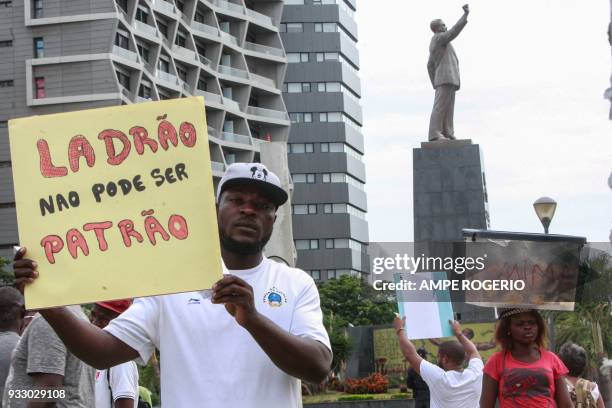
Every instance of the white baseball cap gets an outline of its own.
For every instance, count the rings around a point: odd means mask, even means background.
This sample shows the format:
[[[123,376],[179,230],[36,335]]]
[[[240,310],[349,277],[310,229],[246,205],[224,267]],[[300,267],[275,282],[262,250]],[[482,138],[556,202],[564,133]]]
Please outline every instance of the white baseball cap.
[[[282,187],[279,179],[277,175],[267,169],[266,166],[260,163],[234,163],[227,168],[221,180],[218,185],[216,198],[218,203],[223,191],[233,186],[244,184],[251,184],[259,187],[272,198],[272,200],[278,207],[286,202],[288,198],[288,194]]]

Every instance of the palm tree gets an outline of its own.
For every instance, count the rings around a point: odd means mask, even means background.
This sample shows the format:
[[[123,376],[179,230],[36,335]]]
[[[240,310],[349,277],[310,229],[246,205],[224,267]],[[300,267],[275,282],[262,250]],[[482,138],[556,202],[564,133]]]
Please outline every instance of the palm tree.
[[[596,251],[593,255],[589,256],[581,264],[580,278],[578,283],[577,296],[577,301],[574,312],[567,312],[553,313],[556,332],[556,343],[557,349],[564,343],[570,341],[578,344],[585,348],[589,356],[589,374],[598,384],[607,406],[612,406],[612,385],[609,377],[599,372],[598,367],[605,356],[612,354],[612,305],[608,299],[612,291],[612,259],[609,254],[601,251]]]

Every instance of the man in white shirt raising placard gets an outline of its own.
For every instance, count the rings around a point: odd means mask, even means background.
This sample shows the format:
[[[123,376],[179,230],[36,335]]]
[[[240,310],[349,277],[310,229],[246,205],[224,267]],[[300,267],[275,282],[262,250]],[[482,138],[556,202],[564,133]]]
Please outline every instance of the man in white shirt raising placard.
[[[463,334],[458,321],[449,321],[452,327],[453,333],[458,341],[449,341],[441,343],[438,350],[438,366],[430,363],[417,354],[417,350],[407,337],[404,328],[406,320],[397,316],[393,324],[399,339],[401,351],[410,364],[429,386],[430,394],[430,408],[478,408],[482,386],[483,370],[483,362],[474,344]],[[468,365],[463,368],[467,355]]]
[[[260,163],[237,163],[229,166],[217,188],[217,214],[225,276],[214,285],[211,299],[198,292],[185,293],[137,299],[128,310],[112,321],[104,330],[71,317],[64,308],[47,309],[41,312],[73,353],[96,368],[103,369],[134,359],[146,362],[157,347],[161,352],[161,406],[214,408],[229,407],[254,408],[274,407],[295,408],[301,406],[301,380],[318,383],[329,373],[332,357],[328,335],[323,325],[318,291],[312,278],[303,271],[270,260],[263,256],[263,248],[271,236],[277,208],[289,199],[277,176]],[[18,288],[37,278],[36,265],[24,257],[25,249],[16,254],[15,268]],[[176,268],[181,269],[181,259],[176,259]]]

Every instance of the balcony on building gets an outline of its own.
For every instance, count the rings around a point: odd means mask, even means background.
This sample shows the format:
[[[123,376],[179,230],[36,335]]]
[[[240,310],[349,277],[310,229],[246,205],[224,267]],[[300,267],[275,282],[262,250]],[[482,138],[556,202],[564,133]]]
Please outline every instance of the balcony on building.
[[[223,13],[236,14],[241,16],[245,15],[245,11],[243,6],[241,4],[225,0],[212,0],[212,3],[219,8],[218,12],[219,11]]]
[[[155,10],[160,12],[167,16],[169,16],[175,19],[179,19],[179,12],[176,6],[173,4],[164,0],[151,0],[152,5]]]
[[[274,19],[269,15],[272,11],[270,5],[266,4],[266,2],[255,2],[247,0],[245,1],[246,7],[246,14],[252,22],[265,26],[268,28],[273,28],[276,30]]]

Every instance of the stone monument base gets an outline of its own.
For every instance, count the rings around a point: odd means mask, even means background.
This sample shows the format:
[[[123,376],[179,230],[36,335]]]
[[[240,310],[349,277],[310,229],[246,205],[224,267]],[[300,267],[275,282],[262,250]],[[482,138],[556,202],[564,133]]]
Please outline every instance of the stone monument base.
[[[413,149],[413,186],[415,256],[446,257],[461,255],[453,252],[453,243],[462,241],[462,228],[489,229],[488,200],[482,155],[479,145],[473,144],[471,140],[442,140],[421,143],[421,147]],[[492,316],[492,309],[485,309],[461,303],[455,303],[454,308],[464,321],[477,321],[490,320]]]

